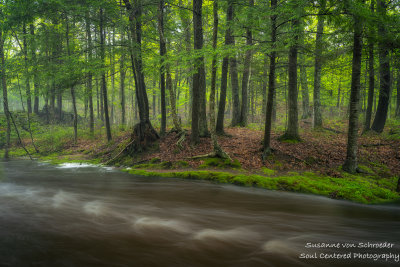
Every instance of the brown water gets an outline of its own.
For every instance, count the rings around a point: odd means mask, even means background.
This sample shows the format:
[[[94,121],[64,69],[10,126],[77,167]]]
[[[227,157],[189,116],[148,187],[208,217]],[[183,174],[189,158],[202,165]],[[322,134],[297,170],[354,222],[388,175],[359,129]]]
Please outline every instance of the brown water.
[[[143,178],[130,175],[108,168],[69,164],[59,166],[27,161],[0,162],[0,266],[219,266],[395,266],[400,264],[396,259],[347,259],[300,259],[301,252],[313,255],[356,252],[380,255],[387,254],[400,255],[400,206],[366,206],[314,196],[290,193],[278,192],[198,181],[175,179]],[[390,242],[396,244],[390,249],[305,248],[307,243],[360,243]]]

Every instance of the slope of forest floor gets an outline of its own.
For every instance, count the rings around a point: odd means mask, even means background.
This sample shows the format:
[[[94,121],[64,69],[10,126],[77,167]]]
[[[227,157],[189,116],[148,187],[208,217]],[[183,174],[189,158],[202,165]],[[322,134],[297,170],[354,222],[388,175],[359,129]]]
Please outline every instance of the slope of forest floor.
[[[399,195],[396,191],[397,183],[400,172],[400,127],[398,122],[389,125],[383,134],[368,133],[360,136],[359,143],[359,165],[363,172],[356,175],[347,174],[341,170],[346,154],[346,124],[340,121],[330,122],[329,127],[319,130],[312,130],[310,121],[301,121],[301,143],[281,142],[277,139],[283,132],[275,132],[272,136],[272,145],[274,152],[264,163],[261,158],[263,131],[250,124],[253,129],[243,128],[226,128],[227,135],[218,137],[221,146],[232,158],[233,162],[212,158],[193,158],[213,151],[210,138],[202,138],[200,144],[194,147],[190,146],[189,131],[180,149],[176,144],[179,137],[173,132],[167,134],[145,152],[129,156],[120,153],[130,141],[130,131],[114,130],[114,139],[110,142],[105,142],[104,129],[100,129],[92,138],[81,132],[79,141],[75,144],[72,140],[70,127],[50,126],[41,133],[35,135],[35,143],[41,152],[35,154],[29,138],[25,136],[23,141],[35,157],[55,163],[70,161],[89,161],[93,163],[106,163],[113,159],[112,165],[135,174],[150,176],[163,176],[202,179],[249,186],[256,186],[269,189],[302,192],[323,195],[337,199],[346,199],[363,203],[378,203],[399,199]],[[15,143],[10,155],[17,157],[26,153]]]

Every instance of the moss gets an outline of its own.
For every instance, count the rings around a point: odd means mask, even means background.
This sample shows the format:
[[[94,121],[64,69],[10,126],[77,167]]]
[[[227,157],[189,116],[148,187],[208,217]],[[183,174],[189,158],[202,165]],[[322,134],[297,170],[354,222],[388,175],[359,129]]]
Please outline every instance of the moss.
[[[236,159],[235,159],[232,161],[228,160],[230,159],[212,158],[209,158],[205,159],[204,163],[199,166],[201,168],[213,167],[222,168],[227,168],[240,169],[241,167],[241,166],[240,162]]]
[[[275,170],[269,169],[265,167],[264,167],[261,169],[262,171],[265,175],[269,175],[270,176],[275,174],[276,172]]]
[[[389,179],[384,179],[381,183],[377,183],[373,178],[366,178],[354,176],[349,176],[346,178],[338,178],[326,176],[320,176],[310,172],[308,173],[287,175],[274,177],[267,177],[260,175],[256,175],[234,174],[225,172],[209,171],[176,171],[164,173],[143,170],[131,169],[126,171],[132,174],[146,176],[176,177],[178,178],[207,180],[222,183],[228,183],[245,186],[254,186],[267,189],[291,191],[304,193],[321,195],[336,199],[344,199],[362,203],[379,203],[398,200],[400,197],[394,190],[397,181],[393,178]]]
[[[156,163],[160,163],[161,161],[161,159],[159,158],[153,158],[148,162],[153,164]]]

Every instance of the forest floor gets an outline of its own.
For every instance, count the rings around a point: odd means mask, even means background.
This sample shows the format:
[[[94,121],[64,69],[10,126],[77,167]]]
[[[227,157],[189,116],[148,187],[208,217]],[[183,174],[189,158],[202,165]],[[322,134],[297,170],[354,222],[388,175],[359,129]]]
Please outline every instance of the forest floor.
[[[361,135],[359,141],[359,165],[363,172],[355,175],[348,174],[340,170],[346,155],[346,126],[344,121],[332,121],[324,129],[312,130],[310,121],[300,121],[302,142],[282,142],[277,139],[283,133],[278,131],[272,134],[272,145],[274,152],[263,162],[261,158],[263,131],[249,128],[226,128],[227,135],[218,138],[221,147],[229,154],[233,161],[210,158],[192,158],[212,152],[211,138],[202,138],[200,144],[194,147],[190,145],[190,131],[180,149],[176,144],[179,137],[174,133],[168,133],[146,151],[132,156],[123,155],[116,157],[130,141],[130,131],[121,131],[115,128],[113,141],[105,142],[104,133],[97,134],[94,138],[83,137],[75,144],[66,132],[68,128],[64,128],[60,137],[51,133],[36,135],[36,143],[40,151],[35,157],[55,163],[70,161],[87,161],[104,164],[114,159],[111,164],[133,174],[151,176],[162,176],[203,179],[219,182],[261,187],[269,189],[302,192],[323,195],[337,199],[346,199],[363,203],[377,203],[398,200],[399,196],[396,190],[400,172],[400,127],[398,122],[388,125],[383,134],[369,133]],[[25,152],[20,148],[13,147],[12,156],[22,156]],[[24,143],[30,144],[29,138],[24,138]],[[33,146],[28,146],[29,151],[33,150]]]

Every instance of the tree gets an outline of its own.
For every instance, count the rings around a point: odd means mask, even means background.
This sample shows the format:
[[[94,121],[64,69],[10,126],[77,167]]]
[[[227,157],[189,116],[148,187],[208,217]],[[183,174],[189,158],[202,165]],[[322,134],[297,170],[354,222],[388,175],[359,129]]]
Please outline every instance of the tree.
[[[297,60],[298,48],[299,28],[299,24],[298,11],[292,19],[293,39],[289,49],[289,56],[288,71],[289,75],[288,90],[288,108],[289,106],[288,115],[288,126],[284,134],[281,138],[291,140],[301,140],[298,131],[298,103],[297,105],[298,98],[297,75]]]
[[[91,135],[95,134],[94,133],[94,118],[93,97],[93,84],[92,71],[90,68],[87,74],[87,95],[89,102],[89,126]],[[87,37],[87,51],[88,63],[91,64],[93,59],[92,35],[91,32],[90,14],[89,11],[86,11],[85,16],[86,35]]]
[[[151,124],[149,114],[149,106],[143,70],[142,51],[141,44],[142,46],[142,4],[141,0],[134,1],[134,5],[133,6],[129,0],[123,0],[129,16],[131,38],[133,45],[131,49],[131,55],[132,67],[136,89],[136,98],[138,105],[140,122],[135,125],[133,130],[131,147],[129,148],[131,152],[139,152],[144,150],[148,145],[150,143],[158,139],[159,136]]]
[[[277,0],[271,0],[271,14],[270,18],[271,22],[271,46],[270,63],[269,70],[268,91],[268,95],[266,107],[267,108],[266,112],[265,129],[264,133],[263,150],[263,159],[265,160],[266,156],[268,156],[272,151],[270,141],[271,137],[272,117],[274,102],[275,83],[276,59],[277,54],[276,52],[277,30],[277,16],[276,12],[277,4]]]
[[[320,0],[320,8],[318,18],[317,31],[316,38],[315,57],[314,80],[314,128],[322,127],[322,122],[321,101],[320,97],[321,83],[322,58],[323,45],[323,41],[324,21],[325,21],[324,14],[326,7],[326,0]]]
[[[161,122],[160,135],[164,135],[166,131],[166,104],[165,89],[166,85],[165,78],[165,66],[166,46],[166,42],[164,36],[164,8],[165,8],[163,0],[159,0],[158,11],[158,25],[160,44],[160,58],[161,56],[160,65],[160,78],[161,100]]]
[[[371,119],[372,115],[372,109],[374,97],[375,80],[374,61],[374,42],[373,38],[374,32],[374,28],[373,30],[374,25],[370,25],[369,29],[368,48],[368,61],[369,81],[368,94],[367,107],[366,114],[365,118],[364,131],[365,132],[370,130]],[[370,6],[371,12],[374,12],[374,0],[371,0],[371,2]]]
[[[0,58],[1,62],[0,63],[1,64],[0,69],[1,81],[3,96],[3,108],[6,119],[7,126],[6,133],[6,140],[4,158],[8,160],[9,154],[10,140],[11,126],[9,109],[8,100],[8,95],[6,77],[6,71],[5,67],[6,67],[5,61],[4,50],[4,24],[0,26]],[[2,14],[2,10],[0,8],[0,15]]]
[[[106,126],[107,140],[110,141],[112,140],[110,121],[109,116],[108,103],[107,86],[104,68],[105,60],[105,36],[104,19],[103,8],[100,8],[100,22],[99,26],[100,36],[100,55],[103,66],[103,69],[101,75],[101,89],[103,96],[104,113]]]
[[[354,28],[353,45],[352,73],[351,83],[350,104],[350,109],[349,122],[347,142],[347,148],[346,159],[343,165],[343,170],[344,170],[350,173],[354,173],[358,170],[357,159],[357,154],[358,148],[357,144],[358,134],[358,118],[359,110],[360,88],[361,67],[362,51],[362,18],[358,14],[353,11]]]
[[[248,106],[248,89],[249,81],[251,66],[251,62],[252,52],[250,48],[252,45],[252,32],[248,24],[246,31],[246,44],[248,47],[245,53],[244,66],[242,81],[242,96],[241,109],[240,114],[239,125],[243,127],[247,126]],[[254,0],[249,0],[249,8],[248,23],[252,23],[252,14],[254,6]]]
[[[200,115],[199,117],[200,109],[200,96],[202,92],[202,88],[201,87],[205,85],[204,80],[205,80],[204,55],[197,55],[194,62],[194,66],[195,72],[193,75],[193,92],[192,115],[192,131],[191,140],[192,144],[196,144],[199,142],[200,132]],[[202,0],[193,0],[193,18],[194,40],[194,48],[195,52],[200,51],[203,47],[203,38],[202,15]]]
[[[218,142],[216,134],[215,121],[215,99],[217,68],[217,63],[216,54],[214,54],[212,62],[211,88],[210,97],[210,119],[211,137],[213,145],[213,150],[215,155],[222,158],[229,158],[229,156],[223,151]],[[213,49],[215,53],[217,47],[218,29],[218,0],[213,0],[213,16],[214,20],[213,31]]]
[[[391,84],[390,79],[390,65],[389,52],[387,40],[387,31],[386,26],[384,20],[386,16],[386,7],[387,5],[385,0],[377,0],[377,12],[380,17],[378,25],[379,34],[380,38],[378,43],[379,53],[379,67],[380,83],[379,100],[377,109],[374,121],[371,128],[374,131],[379,133],[382,132],[386,122],[389,103],[390,89]]]
[[[231,126],[238,126],[240,122],[240,110],[239,87],[239,83],[238,78],[237,67],[236,52],[233,52],[233,55],[230,55],[229,60],[229,64],[231,80],[232,94],[232,117]],[[232,26],[234,19],[234,0],[228,0],[227,18],[227,22],[229,26],[228,44],[234,47],[235,45],[235,40],[234,36],[232,32]]]

